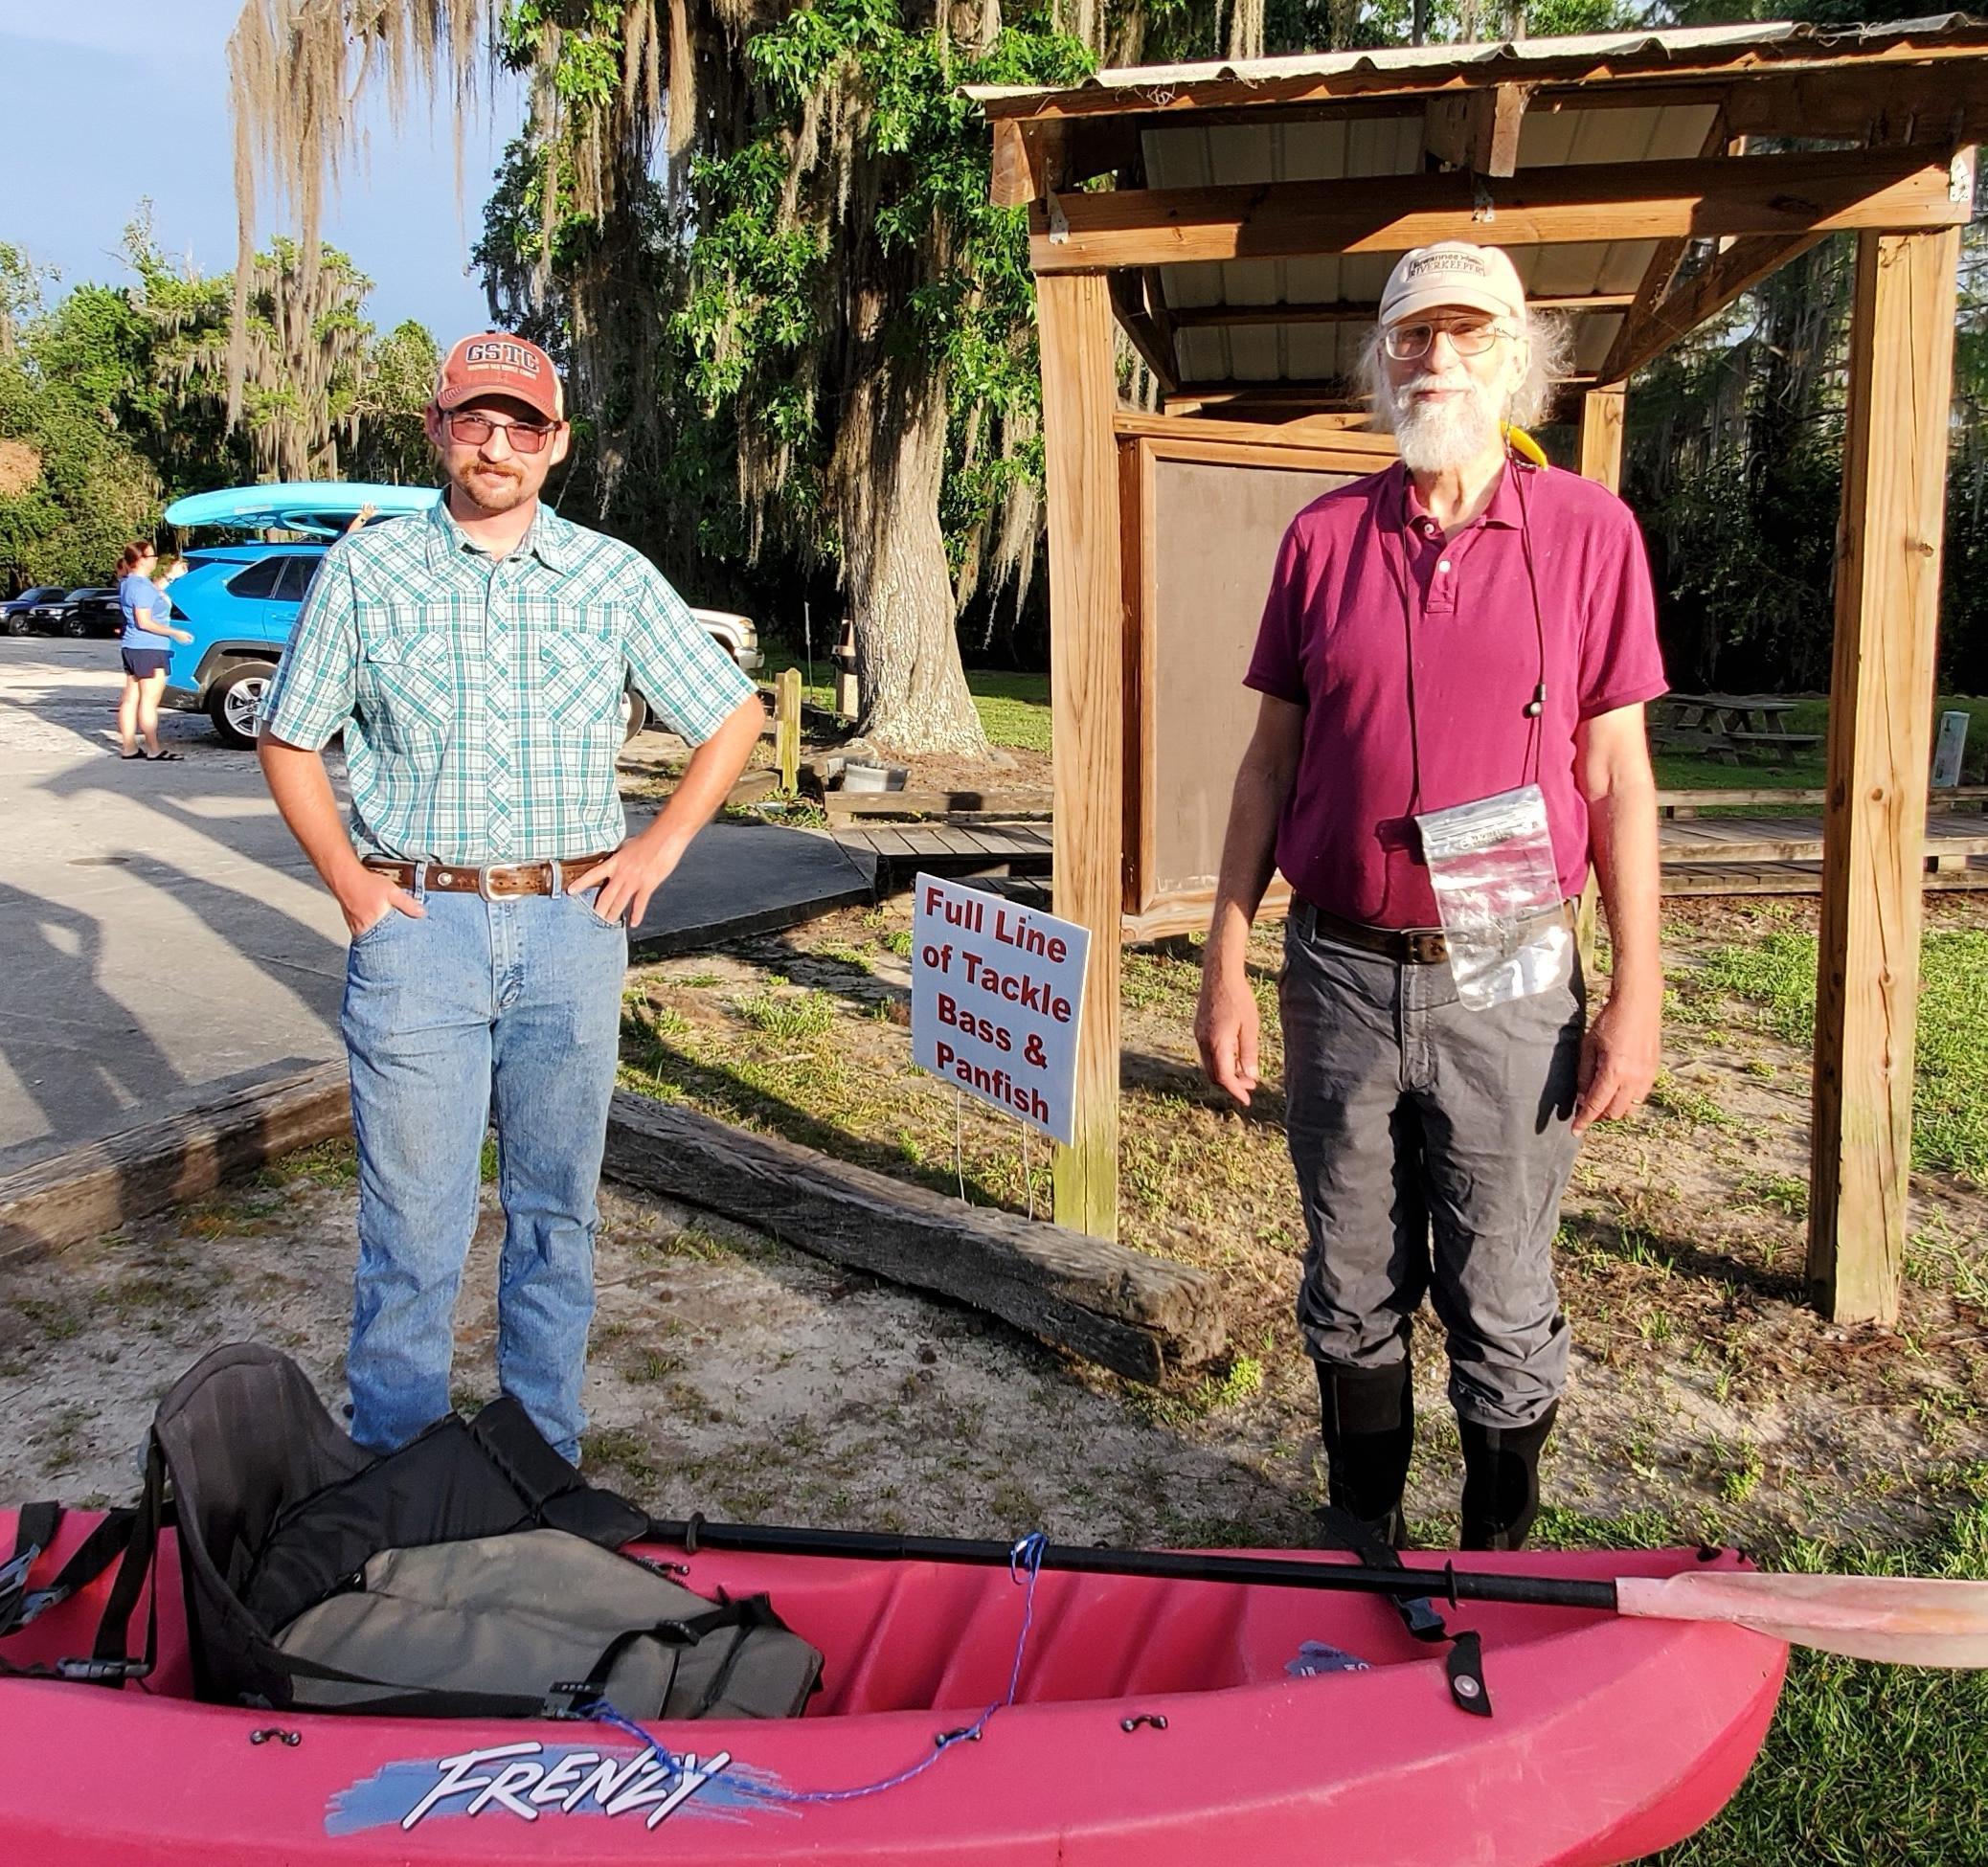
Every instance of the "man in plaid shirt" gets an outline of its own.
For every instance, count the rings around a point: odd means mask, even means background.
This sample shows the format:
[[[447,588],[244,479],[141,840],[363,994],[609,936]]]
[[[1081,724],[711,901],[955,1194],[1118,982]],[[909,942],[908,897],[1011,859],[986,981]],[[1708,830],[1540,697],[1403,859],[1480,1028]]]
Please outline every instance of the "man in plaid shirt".
[[[511,335],[490,332],[457,343],[442,367],[425,423],[449,483],[433,510],[360,529],[328,551],[264,701],[260,757],[279,810],[342,909],[351,935],[343,1016],[360,1165],[359,1254],[348,1370],[356,1440],[380,1451],[399,1447],[449,1409],[453,1309],[477,1216],[484,1129],[494,1118],[506,1230],[499,1275],[499,1378],[556,1448],[577,1461],[599,1169],[616,1065],[627,934],[741,772],[765,717],[755,689],[650,564],[631,548],[565,521],[538,501],[541,486],[571,442],[557,373],[543,350]],[[625,667],[653,707],[697,748],[668,805],[642,834],[629,839],[615,779]],[[351,795],[351,832],[342,822],[321,750],[342,731]]]

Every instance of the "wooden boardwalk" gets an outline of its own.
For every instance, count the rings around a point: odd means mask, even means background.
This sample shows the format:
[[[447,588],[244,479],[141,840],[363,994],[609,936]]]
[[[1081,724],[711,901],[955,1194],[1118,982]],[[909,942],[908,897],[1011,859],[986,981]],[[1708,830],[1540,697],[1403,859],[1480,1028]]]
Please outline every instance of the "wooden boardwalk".
[[[1706,816],[1663,817],[1659,825],[1663,894],[1817,894],[1821,888],[1823,827],[1820,816]],[[920,871],[952,878],[1009,877],[1032,898],[1047,887],[1052,855],[1048,823],[905,823],[837,828],[833,839],[847,850],[875,857],[879,893],[902,891]],[[1931,816],[1927,821],[1925,887],[1934,889],[1988,889],[1988,814],[1955,811]]]
[[[1663,863],[1748,864],[1821,861],[1823,850],[1823,825],[1820,817],[1695,817],[1660,821],[1660,846]],[[1971,856],[1988,856],[1988,820],[1978,814],[1953,814],[1929,817],[1926,828],[1927,862],[1957,867]]]
[[[1822,863],[1819,861],[1762,864],[1664,864],[1660,873],[1660,890],[1665,897],[1688,895],[1775,895],[1820,894],[1822,887]],[[1988,889],[1988,861],[1976,859],[1955,867],[1926,871],[1921,880],[1926,891]]]
[[[880,894],[908,889],[917,872],[962,878],[977,875],[1048,875],[1051,859],[1051,843],[1048,824],[1000,824],[905,823],[836,829],[833,840],[846,851],[874,856]]]

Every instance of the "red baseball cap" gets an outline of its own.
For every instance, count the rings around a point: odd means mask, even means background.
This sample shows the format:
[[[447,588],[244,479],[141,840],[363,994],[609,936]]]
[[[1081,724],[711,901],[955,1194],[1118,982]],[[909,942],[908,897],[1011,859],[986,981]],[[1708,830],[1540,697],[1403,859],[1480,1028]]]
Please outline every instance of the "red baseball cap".
[[[543,349],[510,333],[488,331],[461,339],[450,350],[435,381],[434,403],[437,409],[447,412],[479,395],[498,394],[519,399],[551,421],[564,421],[563,390],[554,365]]]

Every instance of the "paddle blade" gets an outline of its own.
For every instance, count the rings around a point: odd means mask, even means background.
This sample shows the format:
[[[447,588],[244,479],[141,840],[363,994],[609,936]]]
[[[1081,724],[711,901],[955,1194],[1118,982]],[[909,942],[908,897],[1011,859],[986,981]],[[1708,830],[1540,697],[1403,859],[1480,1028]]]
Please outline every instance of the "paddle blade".
[[[1621,1577],[1616,1582],[1618,1608],[1625,1614],[1664,1619],[1715,1621],[1740,1625],[1789,1643],[1861,1658],[1932,1667],[1988,1668],[1988,1582],[1711,1570],[1659,1578]]]

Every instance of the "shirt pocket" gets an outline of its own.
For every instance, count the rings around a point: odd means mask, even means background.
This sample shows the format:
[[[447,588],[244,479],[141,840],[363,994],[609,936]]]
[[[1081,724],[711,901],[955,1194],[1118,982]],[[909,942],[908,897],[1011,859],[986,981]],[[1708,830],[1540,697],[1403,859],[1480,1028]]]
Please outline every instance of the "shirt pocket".
[[[360,693],[370,736],[380,745],[405,751],[434,746],[447,737],[455,724],[457,706],[450,640],[440,633],[380,636],[363,643]]]
[[[602,733],[620,727],[623,661],[619,638],[609,630],[561,626],[541,631],[536,641],[536,662],[540,697],[547,723],[555,733],[584,735]]]

